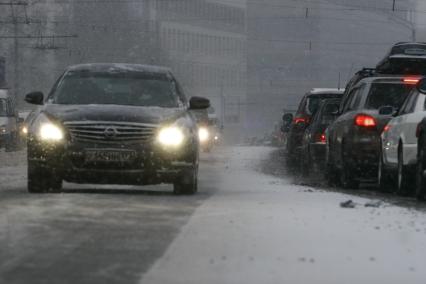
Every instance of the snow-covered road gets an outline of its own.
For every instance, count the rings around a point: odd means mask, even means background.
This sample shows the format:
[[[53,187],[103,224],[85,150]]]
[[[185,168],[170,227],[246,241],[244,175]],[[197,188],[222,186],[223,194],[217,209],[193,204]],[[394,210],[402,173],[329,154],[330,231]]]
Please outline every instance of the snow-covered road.
[[[174,283],[215,283],[322,283],[326,284],[365,283],[426,283],[426,271],[423,267],[426,256],[426,214],[423,207],[399,206],[385,200],[377,207],[365,207],[369,203],[384,199],[379,196],[352,194],[297,185],[282,173],[276,176],[262,173],[266,167],[274,167],[270,157],[275,155],[274,149],[258,147],[234,147],[219,149],[203,158],[200,176],[200,193],[192,197],[177,197],[169,194],[170,187],[100,187],[67,185],[63,194],[30,195],[25,192],[25,168],[23,163],[8,162],[0,168],[0,283]],[[351,198],[356,204],[355,208],[342,208],[339,204]]]

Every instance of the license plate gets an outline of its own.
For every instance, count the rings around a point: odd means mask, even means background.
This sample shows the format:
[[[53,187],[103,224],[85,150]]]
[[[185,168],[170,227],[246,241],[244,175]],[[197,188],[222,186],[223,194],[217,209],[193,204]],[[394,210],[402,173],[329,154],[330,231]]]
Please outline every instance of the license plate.
[[[85,161],[88,162],[129,162],[133,161],[136,157],[136,152],[134,151],[129,151],[109,150],[86,150],[85,155]]]

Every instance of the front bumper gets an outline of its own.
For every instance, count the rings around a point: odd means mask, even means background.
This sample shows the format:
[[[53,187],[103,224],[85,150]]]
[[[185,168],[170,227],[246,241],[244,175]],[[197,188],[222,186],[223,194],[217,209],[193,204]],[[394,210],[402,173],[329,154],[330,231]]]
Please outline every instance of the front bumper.
[[[187,172],[195,170],[198,165],[198,148],[192,145],[187,145],[181,149],[176,151],[168,150],[155,146],[151,143],[136,144],[128,145],[108,145],[79,142],[59,144],[41,142],[31,138],[28,144],[28,160],[39,167],[51,170],[62,177],[65,181],[77,183],[142,185],[164,183],[171,183],[176,179],[180,177]],[[87,162],[85,151],[88,149],[97,149],[102,151],[102,149],[115,150],[131,150],[136,152],[135,158],[128,162]]]

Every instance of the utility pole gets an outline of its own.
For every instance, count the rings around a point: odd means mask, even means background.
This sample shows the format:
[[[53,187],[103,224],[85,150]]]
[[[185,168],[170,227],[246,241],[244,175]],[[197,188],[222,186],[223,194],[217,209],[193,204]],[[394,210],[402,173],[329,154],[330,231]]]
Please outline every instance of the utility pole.
[[[396,5],[396,0],[393,0],[392,12],[393,11],[395,11]]]

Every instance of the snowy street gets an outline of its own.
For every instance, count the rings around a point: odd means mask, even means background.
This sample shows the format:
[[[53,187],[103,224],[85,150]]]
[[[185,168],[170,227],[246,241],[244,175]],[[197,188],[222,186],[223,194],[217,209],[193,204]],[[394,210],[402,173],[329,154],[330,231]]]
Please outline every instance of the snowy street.
[[[276,149],[257,147],[236,147],[218,149],[202,158],[199,193],[194,196],[173,196],[170,186],[130,187],[66,185],[62,194],[30,194],[26,192],[26,170],[24,153],[12,154],[0,153],[2,164],[0,170],[1,185],[0,198],[0,283],[79,283],[325,283],[424,283],[426,272],[423,267],[426,253],[426,223],[425,208],[407,200],[398,200],[392,197],[376,195],[367,191],[345,193],[323,188],[314,188],[287,176],[278,165],[280,158]],[[339,204],[352,199],[356,208],[342,208]]]

